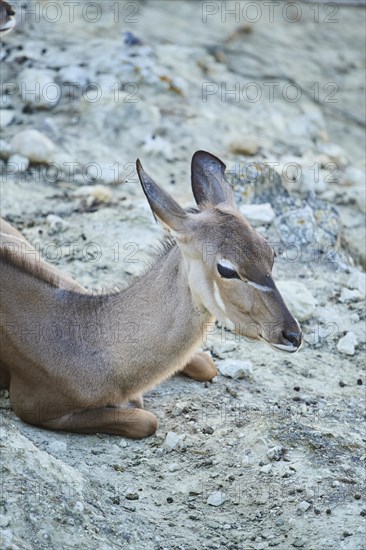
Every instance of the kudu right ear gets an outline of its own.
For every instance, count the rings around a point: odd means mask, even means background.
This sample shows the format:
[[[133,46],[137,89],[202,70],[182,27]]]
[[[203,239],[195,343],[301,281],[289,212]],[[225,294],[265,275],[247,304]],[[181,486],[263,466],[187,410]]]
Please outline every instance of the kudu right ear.
[[[200,150],[193,154],[191,168],[191,174],[192,190],[196,201],[198,205],[207,204],[213,206],[223,203],[227,203],[231,206],[235,207],[234,193],[230,185],[225,178],[225,173],[226,167],[224,163],[215,156],[205,151]]]
[[[177,231],[181,230],[184,222],[188,217],[188,215],[182,207],[166,192],[157,184],[153,180],[143,169],[139,158],[136,162],[136,168],[144,192],[155,218],[158,218],[171,229]]]

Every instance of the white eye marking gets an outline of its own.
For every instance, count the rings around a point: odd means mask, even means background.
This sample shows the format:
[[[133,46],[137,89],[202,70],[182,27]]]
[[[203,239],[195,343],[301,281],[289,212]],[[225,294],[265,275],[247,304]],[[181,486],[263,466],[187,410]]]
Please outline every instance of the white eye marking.
[[[274,290],[269,287],[257,284],[257,283],[251,281],[247,281],[247,285],[248,284],[257,289],[263,292],[271,292]]]
[[[237,270],[236,268],[229,260],[225,259],[221,259],[221,260],[217,262],[223,267],[229,269],[234,272],[238,271]]]
[[[224,313],[225,311],[225,305],[221,297],[218,286],[215,281],[214,284],[214,297],[217,304]]]

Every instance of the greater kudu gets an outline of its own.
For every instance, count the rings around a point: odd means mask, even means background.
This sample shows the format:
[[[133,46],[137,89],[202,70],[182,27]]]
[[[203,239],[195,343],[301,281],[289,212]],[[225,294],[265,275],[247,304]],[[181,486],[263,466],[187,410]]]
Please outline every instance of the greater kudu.
[[[211,154],[199,150],[192,158],[192,188],[198,209],[186,211],[148,176],[137,161],[138,176],[153,213],[171,231],[171,238],[148,270],[124,290],[97,295],[90,293],[69,277],[40,258],[21,234],[4,221],[2,225],[1,264],[1,379],[3,388],[10,384],[10,396],[13,409],[20,418],[29,423],[47,428],[85,433],[101,432],[139,438],[153,434],[157,426],[156,416],[142,409],[141,393],[180,371],[198,380],[211,380],[217,373],[210,355],[195,352],[201,341],[204,329],[217,319],[245,337],[265,340],[274,347],[291,352],[300,348],[301,336],[299,326],[288,310],[271,276],[274,254],[268,242],[250,226],[235,207],[233,192],[224,175],[225,165]]]

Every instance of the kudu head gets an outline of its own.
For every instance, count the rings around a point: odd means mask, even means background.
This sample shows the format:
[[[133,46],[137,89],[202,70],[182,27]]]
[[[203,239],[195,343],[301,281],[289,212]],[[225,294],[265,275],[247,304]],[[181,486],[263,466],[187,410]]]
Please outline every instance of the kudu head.
[[[154,215],[168,227],[174,237],[183,255],[187,269],[189,286],[194,300],[197,305],[206,309],[218,320],[225,323],[228,328],[244,337],[264,340],[272,346],[285,351],[294,352],[300,348],[302,339],[299,325],[288,310],[272,278],[271,273],[275,255],[269,243],[257,232],[253,229],[236,208],[232,189],[225,178],[225,166],[218,158],[204,151],[197,151],[192,158],[192,189],[199,210],[195,212],[186,211],[166,192],[162,189],[146,174],[138,160],[137,171],[144,191]]]

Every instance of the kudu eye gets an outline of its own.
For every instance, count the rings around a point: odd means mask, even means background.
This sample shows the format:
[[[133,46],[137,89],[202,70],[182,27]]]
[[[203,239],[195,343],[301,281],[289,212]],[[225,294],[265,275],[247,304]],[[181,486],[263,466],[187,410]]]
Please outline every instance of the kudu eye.
[[[240,279],[240,277],[235,268],[230,266],[221,264],[222,263],[217,263],[217,269],[221,277],[229,279]]]

